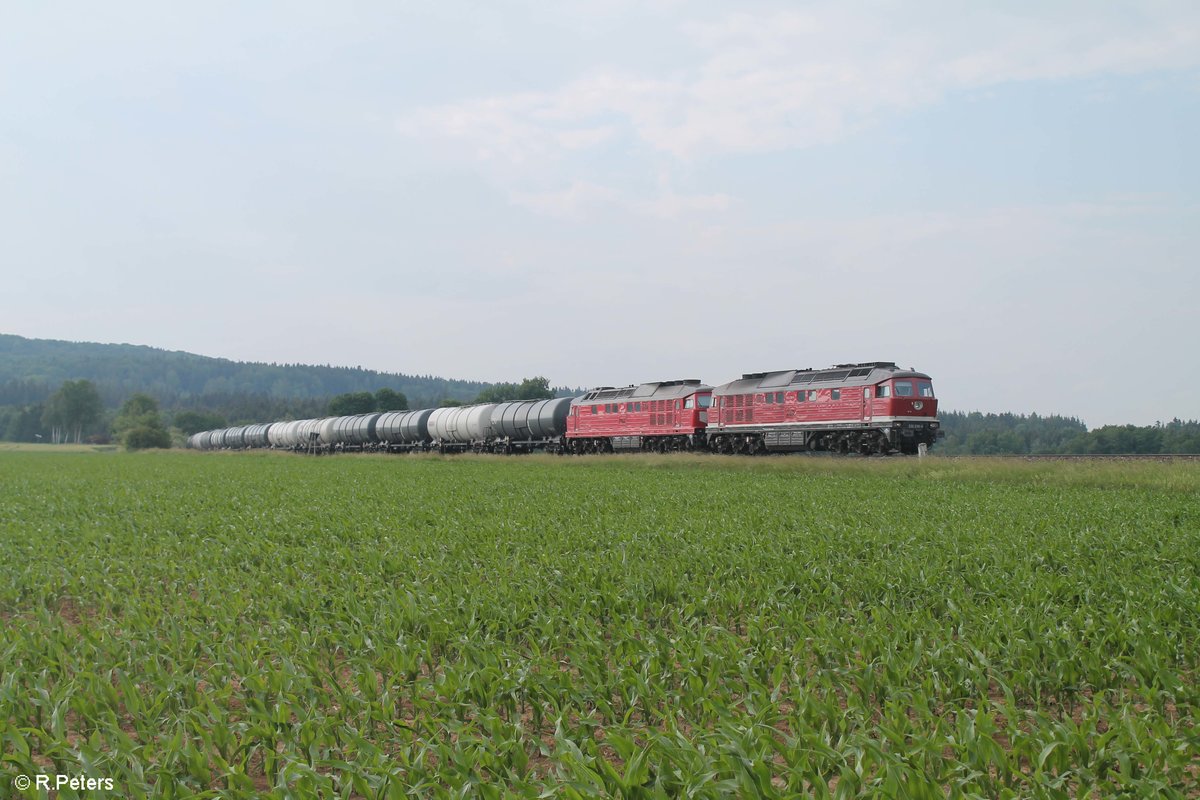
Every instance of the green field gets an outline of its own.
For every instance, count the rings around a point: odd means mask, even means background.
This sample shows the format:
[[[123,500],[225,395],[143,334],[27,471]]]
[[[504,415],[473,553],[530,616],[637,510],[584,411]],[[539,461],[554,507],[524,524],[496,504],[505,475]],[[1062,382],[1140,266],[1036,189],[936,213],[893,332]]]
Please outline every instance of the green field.
[[[19,774],[58,773],[113,779],[115,790],[90,797],[397,797],[554,796],[1197,797],[1200,787],[1200,466],[1189,464],[1090,464],[694,457],[547,458],[303,457],[262,454],[0,452],[0,797]]]

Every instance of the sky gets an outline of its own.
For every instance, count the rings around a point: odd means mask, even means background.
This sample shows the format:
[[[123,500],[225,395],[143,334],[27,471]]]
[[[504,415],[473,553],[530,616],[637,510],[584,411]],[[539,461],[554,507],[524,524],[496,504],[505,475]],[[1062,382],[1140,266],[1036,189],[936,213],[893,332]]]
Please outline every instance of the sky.
[[[719,385],[747,372],[886,360],[932,374],[943,409],[1076,415],[1090,426],[1200,417],[1197,317],[1200,295],[1200,2],[691,2],[676,0],[524,2],[28,3],[8,0],[0,6],[0,332],[40,338],[134,343],[249,361],[323,363],[496,382],[544,374],[555,386],[617,385],[687,377]]]

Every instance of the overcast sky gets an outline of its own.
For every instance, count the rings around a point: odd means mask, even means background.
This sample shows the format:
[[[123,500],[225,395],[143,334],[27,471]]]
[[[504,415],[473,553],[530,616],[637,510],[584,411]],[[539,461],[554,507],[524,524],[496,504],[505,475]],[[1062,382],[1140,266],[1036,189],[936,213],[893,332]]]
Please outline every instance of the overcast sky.
[[[0,5],[0,331],[34,337],[145,344],[243,360],[327,363],[491,381],[542,374],[558,385],[614,385],[693,376],[718,384],[748,372],[888,359],[932,374],[944,409],[1070,413],[1093,425],[1200,416],[1197,316],[1200,302],[1200,2],[829,3],[620,0],[543,3],[23,3]]]

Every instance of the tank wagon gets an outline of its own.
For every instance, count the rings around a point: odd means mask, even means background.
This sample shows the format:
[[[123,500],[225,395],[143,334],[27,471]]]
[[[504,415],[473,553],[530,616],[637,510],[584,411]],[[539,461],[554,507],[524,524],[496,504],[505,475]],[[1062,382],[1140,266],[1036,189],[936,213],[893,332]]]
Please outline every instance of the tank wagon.
[[[940,435],[936,399],[929,374],[899,368],[894,362],[865,362],[820,369],[797,369],[743,374],[739,379],[714,387],[695,379],[662,381],[621,387],[598,387],[578,397],[530,400],[408,411],[395,411],[239,426],[194,434],[187,445],[200,450],[262,448],[315,452],[370,451],[404,452],[573,453],[698,450],[726,453],[825,451],[841,453],[916,453],[921,444],[932,445]]]
[[[235,427],[195,434],[187,440],[190,448],[205,450],[268,447],[276,449],[328,452],[359,451],[409,452],[413,451],[518,453],[539,451],[564,452],[566,427],[571,397],[409,411],[396,411]]]
[[[566,426],[571,398],[556,398],[544,400],[524,400],[439,409],[432,411],[429,424],[431,447],[440,452],[488,452],[511,453],[540,451],[561,452],[565,449]]]
[[[491,411],[491,428],[490,451],[509,454],[542,451],[557,453],[565,451],[568,418],[573,399],[569,398],[553,398],[555,399],[516,401],[497,404]]]
[[[382,449],[394,452],[400,452],[416,450],[427,450],[430,444],[429,419],[434,412],[433,408],[414,411],[395,411],[383,413],[377,421],[371,434],[369,443],[373,449]]]
[[[343,450],[360,451],[376,442],[375,432],[379,419],[384,415],[378,412],[372,413],[338,417],[333,418],[333,425],[331,437],[332,446]]]

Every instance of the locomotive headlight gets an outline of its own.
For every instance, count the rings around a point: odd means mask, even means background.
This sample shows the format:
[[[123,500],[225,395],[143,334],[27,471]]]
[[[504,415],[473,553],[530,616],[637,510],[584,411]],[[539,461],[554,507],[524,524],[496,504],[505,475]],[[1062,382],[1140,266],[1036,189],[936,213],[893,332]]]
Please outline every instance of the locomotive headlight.
[[[915,401],[913,404],[913,408],[918,411],[922,409],[923,407],[923,402],[921,401]]]

